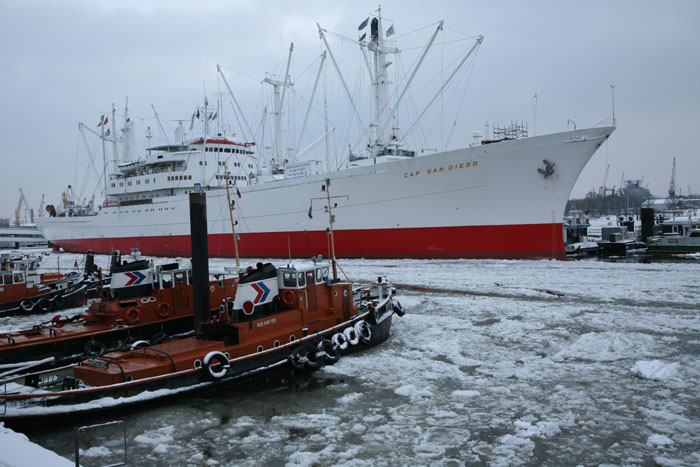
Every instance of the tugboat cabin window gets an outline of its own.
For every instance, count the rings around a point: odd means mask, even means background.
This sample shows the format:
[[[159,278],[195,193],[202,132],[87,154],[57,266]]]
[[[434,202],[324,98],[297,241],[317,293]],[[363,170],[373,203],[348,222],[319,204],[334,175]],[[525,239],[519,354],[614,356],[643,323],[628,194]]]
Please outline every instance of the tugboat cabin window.
[[[285,272],[283,275],[283,283],[285,287],[297,287],[296,278],[296,273],[294,272]]]
[[[328,268],[319,268],[315,270],[316,278],[315,276],[316,283],[323,283],[327,281],[329,272]]]
[[[288,288],[299,288],[304,287],[305,283],[305,272],[299,272],[295,270],[290,271],[286,271],[282,273],[282,283],[283,287]]]
[[[4,285],[10,285],[13,283],[11,274],[7,274],[7,275],[0,276],[0,284],[4,283]]]
[[[14,283],[20,283],[24,282],[24,278],[22,273],[15,273],[14,276]]]
[[[183,272],[178,272],[180,273],[175,273],[175,283],[178,284],[185,284],[185,273]]]
[[[172,274],[170,273],[163,273],[161,277],[161,281],[162,287],[163,289],[167,288],[171,288],[173,287],[173,283]]]

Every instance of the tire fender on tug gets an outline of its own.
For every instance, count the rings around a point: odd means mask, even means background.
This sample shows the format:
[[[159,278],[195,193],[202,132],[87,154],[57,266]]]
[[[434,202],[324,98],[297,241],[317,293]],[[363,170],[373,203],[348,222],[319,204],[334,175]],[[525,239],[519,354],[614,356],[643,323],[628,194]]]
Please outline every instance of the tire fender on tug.
[[[222,353],[218,351],[212,351],[207,354],[202,361],[202,368],[207,376],[215,380],[223,378],[227,373],[230,367],[230,364],[226,356]]]
[[[324,364],[323,357],[319,356],[320,351],[312,344],[305,344],[288,355],[287,360],[296,370],[307,369],[312,370],[320,368]]]
[[[23,300],[20,302],[20,306],[23,310],[28,311],[32,311],[35,305],[31,300]]]
[[[146,348],[150,346],[150,342],[146,340],[137,340],[131,344],[130,349],[132,351],[139,348]]]
[[[331,342],[337,347],[341,350],[343,350],[347,349],[348,345],[348,341],[347,339],[342,332],[338,332],[331,337]]]
[[[84,353],[89,356],[94,357],[103,355],[106,349],[106,345],[100,341],[92,339],[86,343],[83,349]]]
[[[351,326],[346,328],[343,332],[344,337],[345,337],[349,344],[353,346],[357,345],[360,341],[360,339],[359,335],[355,329],[355,328]]]
[[[403,317],[405,314],[405,310],[401,304],[398,300],[397,300],[393,302],[393,309],[396,314],[400,317]]]
[[[318,343],[317,348],[320,353],[321,353],[324,363],[332,365],[338,361],[340,357],[340,351],[339,347],[329,340],[323,339]]]
[[[371,340],[372,335],[372,331],[370,326],[367,321],[362,320],[357,322],[354,326],[355,331],[359,337],[359,340],[364,344],[369,344]]]

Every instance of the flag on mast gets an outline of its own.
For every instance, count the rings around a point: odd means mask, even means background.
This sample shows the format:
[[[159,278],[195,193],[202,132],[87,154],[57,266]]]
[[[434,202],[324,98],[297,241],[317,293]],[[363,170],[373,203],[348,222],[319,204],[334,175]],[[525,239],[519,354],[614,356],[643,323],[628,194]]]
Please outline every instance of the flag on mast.
[[[195,111],[192,116],[191,118],[190,131],[193,129],[194,125],[195,115],[196,117],[197,112]]]
[[[241,198],[241,194],[238,188],[236,186],[236,190],[238,198]]]
[[[308,211],[308,216],[311,220],[313,218],[312,215],[312,205],[311,203]]]
[[[367,34],[365,32],[359,39],[360,42],[364,40],[366,38]]]
[[[388,37],[395,34],[394,25],[392,24],[386,32],[386,37]]]
[[[369,20],[369,17],[366,19],[359,25],[358,30],[359,31],[360,31],[365,28],[368,24]]]

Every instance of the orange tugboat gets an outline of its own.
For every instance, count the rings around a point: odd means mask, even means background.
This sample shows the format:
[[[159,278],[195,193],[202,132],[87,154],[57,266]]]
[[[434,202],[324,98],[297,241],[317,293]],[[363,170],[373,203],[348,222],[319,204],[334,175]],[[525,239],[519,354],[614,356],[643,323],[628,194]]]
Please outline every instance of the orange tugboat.
[[[153,346],[109,353],[60,368],[5,379],[0,395],[0,419],[16,419],[84,412],[131,404],[209,386],[248,380],[269,371],[291,369],[313,369],[336,362],[342,354],[374,346],[388,338],[394,312],[403,315],[401,305],[393,300],[394,288],[380,277],[376,283],[357,287],[338,278],[335,260],[280,267],[261,263],[241,274],[235,299],[221,304],[217,313],[209,317],[203,316],[208,308],[206,241],[206,205],[203,193],[190,193],[193,263],[193,295],[196,335]]]
[[[87,289],[93,285],[91,276],[87,274],[71,273],[67,275],[59,273],[38,273],[41,256],[14,256],[3,254],[0,258],[0,316],[36,313],[74,307],[83,304],[86,297]]]
[[[113,257],[113,262],[110,286],[104,288],[101,298],[93,302],[86,312],[67,318],[57,315],[48,323],[35,325],[30,329],[0,334],[0,376],[4,376],[10,367],[13,373],[41,365],[61,365],[73,362],[85,357],[98,356],[108,351],[161,342],[168,336],[193,331],[192,271],[190,266],[174,263],[155,266],[142,259],[122,263],[120,255]],[[237,278],[218,275],[209,284],[210,300],[216,304],[235,295]]]

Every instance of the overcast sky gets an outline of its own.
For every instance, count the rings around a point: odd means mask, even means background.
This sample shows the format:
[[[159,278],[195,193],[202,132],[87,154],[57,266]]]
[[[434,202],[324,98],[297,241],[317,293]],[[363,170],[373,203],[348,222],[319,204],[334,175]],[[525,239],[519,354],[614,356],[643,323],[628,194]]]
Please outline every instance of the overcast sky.
[[[126,96],[137,125],[137,140],[143,146],[145,125],[154,126],[152,103],[170,129],[175,119],[188,119],[205,94],[217,91],[216,63],[226,67],[231,84],[252,115],[258,111],[256,98],[264,72],[278,70],[291,41],[295,43],[294,71],[301,76],[322,50],[316,25],[356,38],[358,24],[377,8],[377,1],[150,1],[114,0],[66,1],[0,0],[0,87],[3,105],[0,114],[1,188],[0,217],[13,217],[21,187],[35,211],[44,193],[48,203],[57,204],[63,187],[76,184],[85,197],[94,191],[96,181],[84,179],[88,161],[78,133],[78,121],[95,128],[101,113],[110,112],[112,103],[122,110]],[[578,198],[602,184],[606,163],[610,165],[607,186],[618,186],[624,171],[624,179],[642,179],[654,195],[666,195],[674,156],[677,160],[677,187],[700,191],[700,1],[591,0],[581,1],[382,1],[384,14],[396,27],[397,37],[444,19],[446,29],[485,38],[469,70],[470,81],[461,111],[456,141],[465,141],[486,122],[504,124],[513,121],[527,122],[531,133],[541,134],[567,130],[568,118],[580,128],[594,126],[612,115],[610,84],[615,84],[615,107],[618,129],[587,165],[571,195]],[[420,35],[408,37],[415,44],[428,42],[429,28]],[[533,95],[538,95],[535,125]]]

